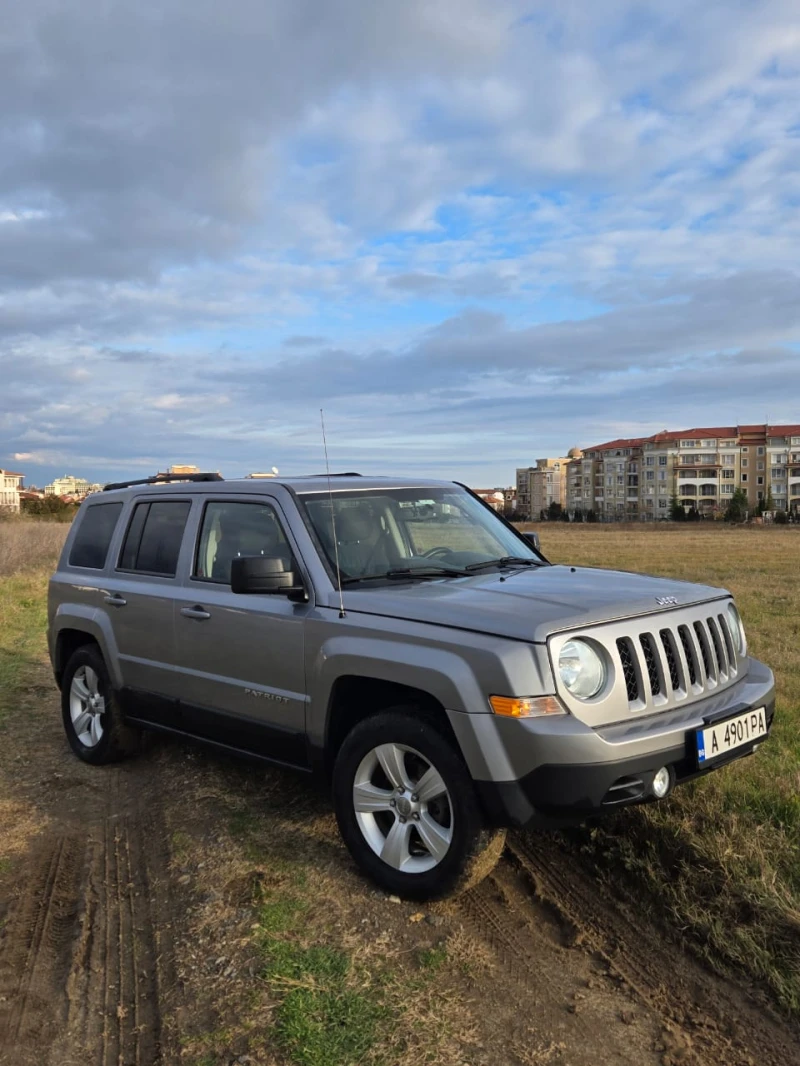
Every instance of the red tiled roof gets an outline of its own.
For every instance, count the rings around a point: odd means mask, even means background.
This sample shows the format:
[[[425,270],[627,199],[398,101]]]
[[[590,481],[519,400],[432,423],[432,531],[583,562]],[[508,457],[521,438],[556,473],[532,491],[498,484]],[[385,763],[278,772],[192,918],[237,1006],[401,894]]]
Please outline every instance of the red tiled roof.
[[[585,451],[602,451],[638,447],[645,443],[665,443],[685,439],[720,439],[756,436],[760,438],[771,436],[800,436],[800,425],[776,425],[755,424],[748,425],[717,427],[703,427],[677,431],[662,431],[646,437],[627,439],[620,439],[586,448]]]
[[[584,449],[584,451],[611,450],[633,447],[637,447],[651,438],[646,437],[644,438],[618,439],[613,441]]]

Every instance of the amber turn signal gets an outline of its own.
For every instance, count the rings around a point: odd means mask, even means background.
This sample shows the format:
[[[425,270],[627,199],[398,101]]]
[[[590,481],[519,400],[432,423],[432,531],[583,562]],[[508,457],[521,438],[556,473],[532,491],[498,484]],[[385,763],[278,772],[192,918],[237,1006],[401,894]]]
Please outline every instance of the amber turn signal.
[[[533,698],[517,698],[497,696],[490,696],[489,701],[495,714],[508,717],[521,718],[566,713],[565,709],[556,696],[548,696]]]

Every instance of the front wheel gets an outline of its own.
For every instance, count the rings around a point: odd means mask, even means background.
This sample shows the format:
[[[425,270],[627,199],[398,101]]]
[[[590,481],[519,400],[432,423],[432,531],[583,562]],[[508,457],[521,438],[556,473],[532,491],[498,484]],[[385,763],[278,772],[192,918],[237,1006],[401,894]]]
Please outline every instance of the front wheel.
[[[449,740],[412,706],[382,712],[359,723],[345,739],[335,763],[333,789],[337,820],[344,840],[356,862],[385,890],[407,898],[431,899],[463,891],[487,876],[501,855],[506,832],[486,828],[468,770]]]

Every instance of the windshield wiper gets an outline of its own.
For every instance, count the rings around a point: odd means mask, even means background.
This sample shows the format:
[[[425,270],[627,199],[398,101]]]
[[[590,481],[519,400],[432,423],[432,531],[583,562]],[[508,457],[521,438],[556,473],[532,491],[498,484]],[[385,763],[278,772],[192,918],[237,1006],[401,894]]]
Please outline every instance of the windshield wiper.
[[[466,570],[470,572],[476,572],[489,567],[495,567],[503,568],[513,566],[539,566],[543,565],[542,560],[526,557],[507,556],[496,559],[485,560],[467,565]]]
[[[460,577],[469,576],[468,570],[460,568],[439,566],[424,566],[420,567],[396,567],[384,572],[356,577],[342,579],[342,585],[346,585],[382,579],[403,579],[414,578],[431,579],[443,577]]]

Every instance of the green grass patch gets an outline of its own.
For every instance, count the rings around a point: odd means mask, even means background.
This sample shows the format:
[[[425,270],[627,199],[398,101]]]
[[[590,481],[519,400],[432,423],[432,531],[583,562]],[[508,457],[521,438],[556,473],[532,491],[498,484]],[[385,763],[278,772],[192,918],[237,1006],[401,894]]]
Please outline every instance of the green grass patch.
[[[299,1066],[345,1066],[379,1061],[371,1054],[381,1023],[391,1014],[382,999],[380,987],[371,981],[368,991],[356,986],[351,959],[348,953],[326,943],[307,943],[307,922],[308,902],[288,891],[276,891],[265,896],[263,892],[257,893],[258,934],[264,962],[262,973],[278,1003],[275,1015],[274,1037],[278,1045],[291,1061]]]
[[[385,1013],[367,995],[348,989],[321,987],[302,987],[291,990],[281,1003],[276,1020],[276,1036],[279,1043],[299,1066],[345,1066],[362,1063],[374,1044],[377,1028]]]
[[[47,584],[49,573],[40,570],[0,578],[0,728],[4,726],[9,712],[16,704],[29,679],[31,668],[46,660]]]

